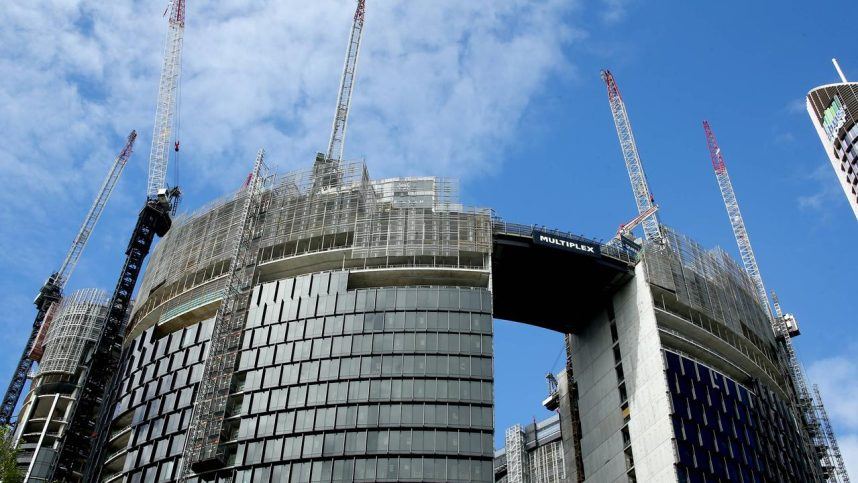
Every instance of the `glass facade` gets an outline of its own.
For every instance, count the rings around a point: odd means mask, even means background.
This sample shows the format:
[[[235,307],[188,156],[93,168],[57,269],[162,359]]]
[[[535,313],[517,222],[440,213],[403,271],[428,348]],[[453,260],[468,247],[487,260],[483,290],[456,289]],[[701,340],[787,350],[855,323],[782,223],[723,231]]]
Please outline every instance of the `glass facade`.
[[[381,480],[446,481],[492,481],[493,390],[491,297],[486,289],[435,287],[408,287],[347,290],[348,272],[325,272],[282,280],[255,287],[224,427],[229,469],[205,477],[234,477],[236,481],[377,481]],[[125,418],[130,423],[129,441],[114,454],[128,453],[120,470],[133,482],[165,481],[175,477],[211,327],[211,319],[158,339],[151,328],[133,341],[124,375],[123,397],[114,427]]]
[[[858,89],[858,83],[851,82],[826,85],[811,90],[807,97],[807,108],[846,197],[856,217],[858,217],[858,142]]]
[[[814,474],[802,458],[803,452],[788,449],[803,447],[791,411],[782,400],[758,384],[752,389],[709,367],[688,357],[669,351],[664,351],[666,372],[672,405],[672,419],[678,457],[676,464],[679,482],[727,481],[744,482],[769,481],[814,481]]]

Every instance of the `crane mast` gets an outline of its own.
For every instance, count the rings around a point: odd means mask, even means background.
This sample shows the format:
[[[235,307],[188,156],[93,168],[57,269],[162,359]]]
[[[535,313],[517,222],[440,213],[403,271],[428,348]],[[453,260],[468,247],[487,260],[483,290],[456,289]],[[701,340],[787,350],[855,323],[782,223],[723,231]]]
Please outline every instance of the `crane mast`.
[[[638,211],[642,215],[652,209],[654,200],[649,189],[638,151],[625,104],[621,96],[619,89],[613,76],[609,70],[603,70],[601,74],[607,87],[609,102],[626,166],[630,179]],[[642,224],[646,240],[661,242],[662,238],[659,221],[656,213],[642,220]]]
[[[166,179],[169,151],[176,109],[178,87],[181,70],[181,58],[185,20],[185,0],[173,0],[169,8],[170,13],[164,53],[163,63],[161,72],[149,164],[147,195],[150,200],[155,200],[161,191],[166,188]],[[179,149],[178,141],[175,142],[175,151]]]
[[[56,456],[50,465],[48,481],[66,482],[95,481],[100,471],[101,452],[109,435],[109,429],[116,404],[115,397],[118,380],[116,372],[120,362],[121,348],[135,287],[144,261],[156,236],[163,237],[172,226],[171,214],[175,212],[180,193],[177,187],[166,189],[166,178],[169,142],[176,113],[176,104],[185,16],[185,0],[173,0],[169,8],[168,31],[158,95],[147,186],[147,196],[125,252],[126,257],[108,306],[104,324],[82,367],[77,392],[77,399],[67,415],[67,425],[56,444]]]
[[[98,221],[131,154],[137,134],[133,130],[129,135],[123,149],[114,161],[105,178],[60,268],[50,276],[41,289],[34,302],[37,307],[37,314],[30,335],[0,407],[0,424],[9,424],[33,363],[40,358],[40,343],[43,338],[50,319],[47,315],[53,305],[61,299],[63,289],[75,268],[95,226]]]
[[[354,20],[349,39],[338,97],[336,110],[326,159],[338,162],[342,160],[349,111],[356,73],[358,58],[364,23],[365,9],[365,0],[358,0],[357,8],[354,16]]]

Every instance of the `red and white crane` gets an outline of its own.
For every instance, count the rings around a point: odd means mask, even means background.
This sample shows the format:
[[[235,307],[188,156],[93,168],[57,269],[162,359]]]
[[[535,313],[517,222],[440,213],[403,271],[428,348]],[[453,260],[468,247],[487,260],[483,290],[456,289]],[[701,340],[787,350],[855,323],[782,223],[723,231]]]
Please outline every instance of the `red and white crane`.
[[[614,239],[616,240],[620,240],[624,237],[628,237],[631,233],[631,231],[643,222],[648,218],[656,213],[658,209],[658,205],[654,204],[642,213],[639,214],[627,222],[619,226]]]
[[[765,308],[765,312],[771,316],[771,311],[768,297],[759,269],[738,204],[722,153],[708,121],[703,121],[704,130],[706,134],[707,142],[717,182],[723,198],[731,225],[737,242],[741,258],[746,270],[754,284],[759,302]]]
[[[652,209],[654,205],[654,199],[649,189],[645,173],[643,169],[628,115],[627,110],[614,77],[609,70],[602,70],[601,75],[607,87],[609,101],[621,148],[630,179],[639,215],[643,215]],[[646,240],[661,242],[662,238],[658,217],[654,212],[650,216],[646,216],[641,220]]]
[[[346,54],[331,135],[327,152],[326,159],[338,162],[342,160],[349,110],[356,76],[356,72],[365,16],[365,0],[358,0],[357,6],[347,48]]]
[[[63,290],[79,260],[94,228],[101,216],[106,205],[131,153],[137,135],[135,130],[129,134],[124,147],[111,166],[80,228],[59,269],[50,276],[41,289],[34,302],[37,308],[37,314],[28,340],[6,392],[0,410],[0,424],[9,424],[33,363],[41,358],[41,344],[50,322],[48,314],[53,312],[52,308],[61,299]]]
[[[814,405],[814,400],[808,388],[803,369],[792,344],[791,337],[799,334],[798,327],[792,315],[783,313],[778,299],[773,292],[775,313],[771,311],[769,301],[744,222],[726,166],[723,155],[708,121],[703,120],[703,125],[712,162],[718,184],[721,192],[739,249],[744,266],[755,287],[759,301],[770,320],[776,337],[783,344],[790,377],[798,399],[798,408],[802,417],[802,423],[819,455],[821,464],[826,467],[826,459],[836,444],[836,440],[832,445],[827,442],[817,417],[817,407],[823,405],[820,398]],[[836,471],[831,471],[826,478],[828,482],[843,481]]]

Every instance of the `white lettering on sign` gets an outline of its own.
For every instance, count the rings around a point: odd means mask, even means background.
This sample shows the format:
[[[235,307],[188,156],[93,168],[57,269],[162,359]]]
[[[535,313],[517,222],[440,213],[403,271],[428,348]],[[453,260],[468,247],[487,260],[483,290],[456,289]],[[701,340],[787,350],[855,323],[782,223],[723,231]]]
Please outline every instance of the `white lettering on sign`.
[[[595,247],[557,238],[551,237],[544,235],[539,235],[539,241],[541,242],[548,243],[566,248],[569,248],[589,253],[595,254]]]

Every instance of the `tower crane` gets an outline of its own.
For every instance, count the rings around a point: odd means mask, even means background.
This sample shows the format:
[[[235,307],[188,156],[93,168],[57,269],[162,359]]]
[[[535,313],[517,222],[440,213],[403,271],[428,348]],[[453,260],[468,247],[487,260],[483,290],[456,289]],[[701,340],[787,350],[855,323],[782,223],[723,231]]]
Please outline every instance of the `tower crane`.
[[[631,183],[638,211],[641,217],[655,206],[654,199],[649,189],[645,173],[643,169],[628,115],[627,110],[614,77],[609,70],[602,70],[601,75],[607,87],[609,102],[623,155]],[[658,242],[663,240],[657,215],[653,212],[651,216],[645,217],[641,221],[646,239]]]
[[[152,146],[149,162],[147,196],[125,252],[126,257],[109,303],[104,323],[83,367],[78,387],[78,398],[67,416],[67,426],[55,446],[56,454],[49,471],[49,481],[66,482],[91,481],[98,472],[96,465],[100,458],[99,451],[106,439],[115,403],[110,388],[115,386],[121,346],[133,294],[143,263],[156,236],[163,237],[170,228],[180,195],[178,187],[168,188],[166,184],[169,145],[176,116],[176,104],[185,18],[185,0],[173,0],[168,8],[169,14],[165,51],[160,79]]]
[[[353,89],[356,76],[356,71],[364,23],[365,11],[365,0],[358,0],[348,44],[343,70],[332,131],[325,160],[337,162],[341,161],[343,154],[347,123]]]
[[[706,134],[707,142],[717,182],[723,198],[731,225],[736,239],[743,264],[753,283],[760,303],[768,315],[772,315],[767,294],[739,207],[722,153],[708,121],[703,121],[704,130]]]
[[[49,277],[40,290],[34,301],[37,311],[30,335],[0,407],[0,424],[10,424],[14,410],[22,392],[28,374],[34,361],[41,358],[41,343],[51,318],[46,317],[52,306],[61,299],[63,290],[78,262],[93,230],[100,217],[113,190],[131,154],[137,134],[133,130],[128,136],[124,147],[111,166],[82,225],[58,270]]]
[[[750,241],[738,204],[722,153],[709,123],[704,120],[703,125],[712,162],[716,177],[727,211],[745,269],[754,284],[761,307],[771,322],[773,331],[778,341],[782,342],[788,368],[788,376],[791,381],[798,399],[798,409],[801,415],[801,422],[817,451],[828,451],[820,430],[812,397],[809,391],[803,369],[793,347],[787,321],[788,315],[782,313],[779,301],[775,298],[775,306],[776,314],[772,314],[769,301]]]

